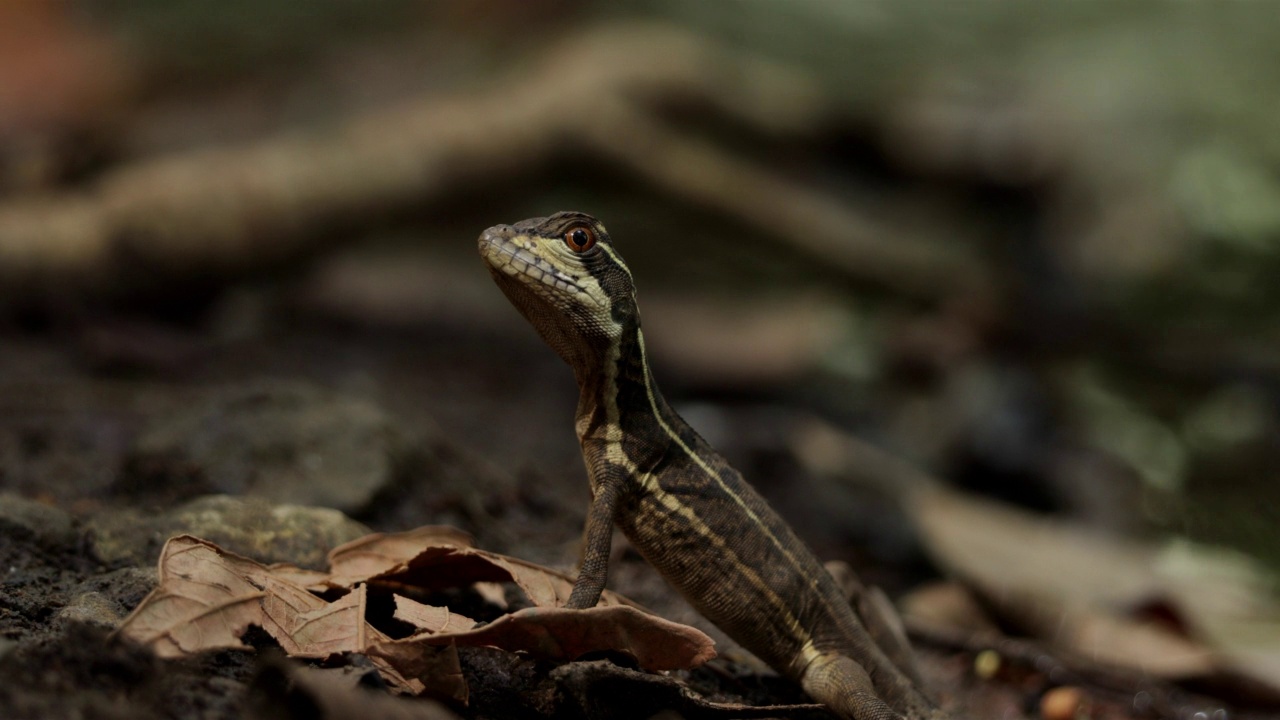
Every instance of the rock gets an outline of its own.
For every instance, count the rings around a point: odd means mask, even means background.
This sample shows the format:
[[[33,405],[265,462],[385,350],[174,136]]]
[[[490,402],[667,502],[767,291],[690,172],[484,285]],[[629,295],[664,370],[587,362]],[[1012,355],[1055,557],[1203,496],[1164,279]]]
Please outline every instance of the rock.
[[[0,493],[0,524],[7,524],[27,533],[38,543],[49,547],[62,548],[72,546],[78,537],[71,516],[59,509],[12,493]]]
[[[214,391],[205,400],[158,417],[143,430],[130,453],[122,483],[131,493],[164,496],[167,485],[171,496],[190,497],[190,491],[252,495],[274,502],[331,507],[350,514],[364,508],[376,493],[395,478],[397,459],[410,443],[384,410],[371,401],[330,392],[304,384],[274,382],[270,384],[225,388]]]
[[[114,565],[151,565],[167,539],[178,534],[191,534],[211,541],[230,551],[264,563],[283,562],[314,568],[323,568],[330,548],[370,533],[368,528],[333,509],[290,505],[275,505],[259,500],[217,495],[197,499],[158,515],[149,515],[133,509],[115,509],[98,513],[88,521],[91,550],[100,561]]]
[[[115,603],[100,593],[94,592],[86,592],[77,596],[68,604],[56,613],[54,621],[69,622],[82,622],[110,629],[114,629],[122,619],[116,610]]]

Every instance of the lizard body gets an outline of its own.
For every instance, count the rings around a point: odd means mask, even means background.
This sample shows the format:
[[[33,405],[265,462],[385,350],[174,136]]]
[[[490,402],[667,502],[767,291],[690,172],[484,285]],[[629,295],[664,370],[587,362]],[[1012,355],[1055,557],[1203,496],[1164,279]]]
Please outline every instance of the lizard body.
[[[583,564],[567,606],[594,607],[605,584],[612,530],[616,523],[646,559],[710,621],[845,720],[913,720],[945,718],[919,690],[903,655],[878,644],[860,619],[832,578],[794,532],[715,450],[669,406],[657,388],[648,365],[632,276],[601,223],[587,214],[566,212],[488,229],[479,238],[479,250],[500,288],[547,342],[572,367],[581,392],[575,422],[593,494],[584,532]]]

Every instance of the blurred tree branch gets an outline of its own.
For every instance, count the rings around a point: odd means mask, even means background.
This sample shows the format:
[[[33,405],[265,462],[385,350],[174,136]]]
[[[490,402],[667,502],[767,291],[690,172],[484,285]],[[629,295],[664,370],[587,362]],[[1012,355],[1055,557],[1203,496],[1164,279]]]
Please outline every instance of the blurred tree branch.
[[[294,132],[247,145],[184,152],[123,166],[108,172],[85,192],[12,200],[0,205],[0,279],[13,295],[54,284],[107,292],[145,277],[148,282],[179,282],[183,277],[243,271],[320,251],[332,228],[355,224],[364,213],[409,208],[458,185],[478,185],[555,154],[564,144],[585,146],[662,189],[766,230],[820,263],[909,297],[935,298],[984,283],[984,269],[955,244],[945,245],[880,227],[834,198],[680,133],[651,110],[651,100],[694,98],[765,132],[793,132],[814,127],[834,112],[814,83],[776,66],[730,52],[672,27],[628,25],[585,31],[549,51],[539,64],[480,95],[426,98],[402,107],[353,117],[327,131]]]

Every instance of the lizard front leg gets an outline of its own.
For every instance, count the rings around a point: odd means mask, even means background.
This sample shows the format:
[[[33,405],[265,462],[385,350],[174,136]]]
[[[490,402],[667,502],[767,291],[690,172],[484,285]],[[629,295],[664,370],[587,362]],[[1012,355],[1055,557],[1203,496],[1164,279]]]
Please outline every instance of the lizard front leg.
[[[614,522],[621,493],[621,480],[605,479],[599,485],[588,511],[584,530],[581,568],[565,608],[582,609],[594,607],[597,603],[606,583]]]

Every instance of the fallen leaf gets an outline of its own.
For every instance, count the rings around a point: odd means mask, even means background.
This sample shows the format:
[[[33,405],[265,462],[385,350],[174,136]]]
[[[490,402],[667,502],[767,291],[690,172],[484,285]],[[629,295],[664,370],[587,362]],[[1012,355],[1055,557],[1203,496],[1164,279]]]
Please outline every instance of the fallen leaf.
[[[561,608],[527,608],[502,617],[490,624],[471,631],[422,635],[391,642],[400,645],[431,645],[450,643],[463,646],[494,646],[510,651],[523,651],[542,659],[569,661],[593,652],[614,651],[629,655],[644,669],[654,671],[694,668],[715,657],[714,641],[697,629],[663,619],[628,606],[620,605],[577,610]]]
[[[480,550],[473,549],[464,552],[472,557],[491,564],[505,572],[511,582],[515,583],[521,589],[534,605],[541,607],[563,607],[571,595],[575,579],[574,576],[520,559]],[[607,607],[634,604],[612,591],[606,590],[601,594],[597,607]]]
[[[938,489],[912,494],[908,508],[932,556],[951,570],[985,590],[1037,590],[1071,604],[1088,601],[1116,606],[1137,604],[1158,595],[1162,587],[1152,570],[1158,553],[1154,547],[1121,541],[1084,527],[1035,515],[1004,504],[971,498],[958,493]]]
[[[1243,675],[1261,682],[1280,694],[1280,609],[1265,572],[1242,557],[1204,549],[1193,550],[1185,540],[1163,545],[1109,536],[1066,521],[1049,519],[993,502],[974,499],[952,491],[935,488],[911,492],[907,506],[933,559],[972,587],[1005,619],[1028,633],[1076,655],[1170,679],[1185,679],[1222,673]],[[1188,633],[1169,623],[1153,622],[1132,612],[1154,603],[1170,607],[1185,623]]]
[[[1162,624],[1144,621],[1094,608],[1093,611],[1065,612],[1057,615],[1059,636],[1069,639],[1069,643],[1076,651],[1101,663],[1139,669],[1147,675],[1169,678],[1188,678],[1200,676],[1213,672],[1218,664],[1212,650],[1203,643],[1181,635]]]
[[[222,648],[243,649],[247,647],[239,639],[246,629],[259,619],[261,592],[230,597],[224,600],[216,600],[167,592],[161,592],[150,598],[146,614],[128,625],[127,636],[142,644],[151,646],[158,656],[167,658],[178,657],[197,651]]]
[[[302,654],[303,648],[292,638],[298,616],[323,609],[328,603],[310,592],[287,581],[272,577],[265,585],[265,595],[262,600],[263,618],[261,625],[282,647],[290,655]]]
[[[516,558],[469,547],[469,536],[448,527],[425,527],[401,533],[372,535],[334,549],[330,555],[332,574],[319,586],[345,588],[361,582],[388,581],[416,587],[428,592],[480,583],[513,582],[523,591],[533,604],[542,607],[561,607],[572,593],[574,578],[568,574]],[[635,605],[619,595],[606,590],[600,598],[599,606]]]
[[[330,551],[328,558],[330,569],[327,579],[331,584],[348,587],[369,578],[390,573],[403,566],[428,547],[472,547],[472,538],[467,534],[449,526],[424,526],[412,530],[396,533],[375,533],[343,544]]]
[[[471,629],[477,624],[473,619],[453,613],[444,607],[429,606],[398,595],[393,595],[396,607],[393,618],[413,625],[420,630],[433,633],[452,632],[463,632]]]
[[[303,588],[318,587],[323,587],[325,582],[329,579],[331,573],[314,570],[306,569],[283,563],[277,563],[266,566],[268,571],[272,577],[278,580],[291,583],[296,586]]]
[[[391,640],[365,619],[366,587],[362,585],[336,602],[330,603],[291,583],[273,579],[268,584],[262,603],[264,614],[264,628],[292,657],[326,657],[341,652],[366,652],[371,647]],[[392,662],[371,656],[370,660],[388,685],[398,693],[419,694],[429,691],[444,697],[458,697],[457,680],[403,674],[402,669]],[[462,684],[461,697],[466,698],[466,684]],[[453,654],[453,665],[457,665],[457,653]]]
[[[288,632],[287,639],[277,638],[290,655],[299,657],[322,658],[346,652],[363,652],[374,639],[374,630],[365,619],[365,611],[367,594],[366,586],[360,585],[347,595],[331,603],[323,603],[322,607],[297,612],[286,618]]]
[[[226,648],[246,648],[239,638],[251,624],[261,624],[263,588],[268,576],[263,565],[221,550],[212,544],[189,536],[179,536],[169,540],[162,550],[159,562],[158,585],[123,622],[117,632],[121,636],[150,647],[161,657],[178,657],[202,650]]]
[[[426,693],[438,697],[451,699],[461,704],[466,704],[469,696],[469,689],[462,672],[456,646],[451,643],[435,646],[407,644],[383,636],[365,649],[364,653],[378,670],[394,686],[403,685],[405,689],[400,691],[416,695]]]
[[[154,647],[161,656],[173,657],[216,648],[245,648],[239,639],[251,624],[260,625],[291,657],[324,658],[344,653],[364,653],[394,691],[414,694],[431,693],[465,703],[468,693],[455,646],[487,645],[555,660],[572,660],[587,653],[612,651],[629,655],[647,670],[665,670],[698,666],[715,656],[712,640],[694,628],[667,621],[630,606],[617,594],[605,593],[599,606],[584,611],[560,608],[571,592],[574,581],[568,575],[525,561],[468,547],[469,538],[456,530],[439,527],[363,538],[333,550],[333,572],[327,576],[284,565],[265,566],[193,537],[179,536],[167,543],[160,559],[160,584],[121,626],[120,634]],[[480,629],[472,619],[391,592],[395,618],[420,630],[413,637],[394,640],[368,622],[369,593],[404,586],[426,591],[496,582],[515,582],[537,606],[506,616]],[[348,591],[332,602],[312,592],[303,582],[319,589]]]

